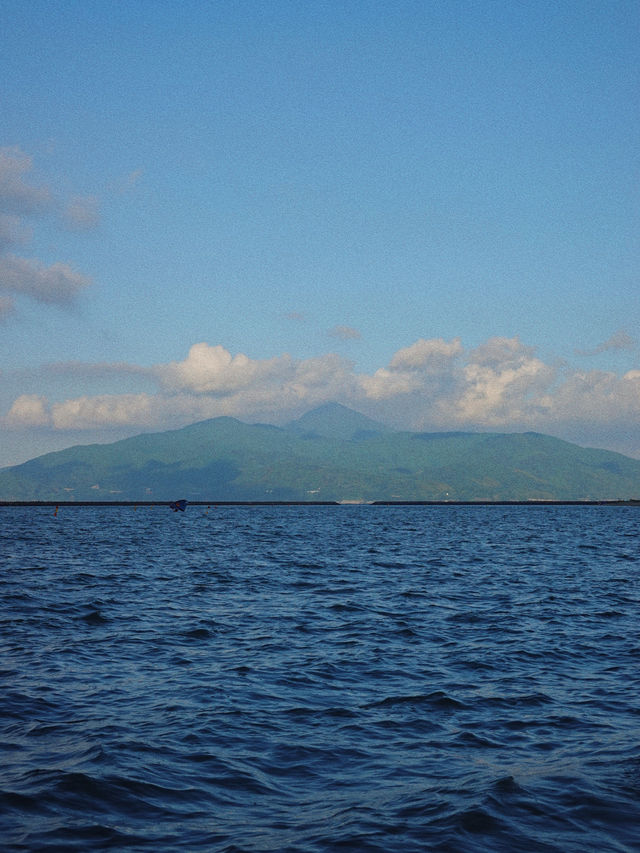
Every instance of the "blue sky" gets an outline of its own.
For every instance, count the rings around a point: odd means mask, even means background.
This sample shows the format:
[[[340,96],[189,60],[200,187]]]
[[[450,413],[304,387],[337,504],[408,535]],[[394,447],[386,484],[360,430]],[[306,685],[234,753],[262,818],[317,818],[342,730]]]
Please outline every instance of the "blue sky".
[[[336,2],[49,2],[4,0],[0,103],[0,465],[14,464],[51,449],[181,425],[221,413],[279,424],[327,400],[337,400],[395,426],[413,429],[535,430],[640,456],[639,120],[640,8],[636,2],[500,2]]]

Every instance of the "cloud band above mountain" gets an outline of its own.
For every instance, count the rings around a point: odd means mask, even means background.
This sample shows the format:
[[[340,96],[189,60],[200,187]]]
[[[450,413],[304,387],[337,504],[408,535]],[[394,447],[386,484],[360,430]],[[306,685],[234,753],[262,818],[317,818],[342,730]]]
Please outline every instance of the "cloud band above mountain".
[[[487,429],[506,431],[536,430],[604,446],[598,434],[627,435],[626,453],[640,448],[637,425],[640,420],[640,370],[631,370],[622,375],[604,371],[583,371],[544,363],[532,348],[513,338],[493,338],[477,348],[465,349],[460,340],[422,339],[396,352],[387,366],[370,373],[357,373],[352,362],[333,353],[307,359],[295,359],[286,354],[266,359],[253,359],[243,354],[233,355],[220,345],[193,344],[184,360],[144,368],[128,364],[50,366],[48,373],[81,375],[138,378],[154,385],[152,390],[122,394],[92,394],[49,402],[40,394],[19,395],[3,419],[6,428],[48,427],[58,430],[92,430],[109,428],[160,429],[223,414],[251,420],[283,421],[325,401],[340,401],[397,427],[418,430]]]

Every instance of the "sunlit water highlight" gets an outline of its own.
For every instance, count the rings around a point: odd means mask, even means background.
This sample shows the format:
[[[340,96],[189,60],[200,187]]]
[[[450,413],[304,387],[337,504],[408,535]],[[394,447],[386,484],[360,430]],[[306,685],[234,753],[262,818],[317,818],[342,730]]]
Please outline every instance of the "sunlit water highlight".
[[[0,508],[0,835],[3,850],[252,851],[640,851],[640,510],[620,507],[210,507],[173,515],[165,508],[60,508]]]

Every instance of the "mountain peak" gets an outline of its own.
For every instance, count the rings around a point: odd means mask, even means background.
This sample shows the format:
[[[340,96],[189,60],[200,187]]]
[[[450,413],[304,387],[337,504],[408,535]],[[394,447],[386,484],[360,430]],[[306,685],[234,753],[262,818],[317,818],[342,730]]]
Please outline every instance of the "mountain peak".
[[[340,440],[351,440],[391,431],[389,428],[337,402],[328,402],[308,412],[300,418],[288,424],[287,429],[304,436],[329,438]]]

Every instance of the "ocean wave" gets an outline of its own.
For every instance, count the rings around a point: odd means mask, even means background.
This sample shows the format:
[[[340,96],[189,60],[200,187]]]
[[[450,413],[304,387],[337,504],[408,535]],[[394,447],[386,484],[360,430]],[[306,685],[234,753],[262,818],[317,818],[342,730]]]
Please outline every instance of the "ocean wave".
[[[16,534],[1,537],[8,559],[0,583],[0,831],[6,851],[209,851],[213,853],[459,851],[629,851],[636,848],[640,817],[640,753],[638,749],[638,560],[629,559],[637,532],[637,510],[601,507],[584,525],[580,509],[566,508],[283,507],[218,509],[215,518],[189,511],[169,525],[158,509],[69,509],[61,519],[34,509],[3,508],[0,521]]]

